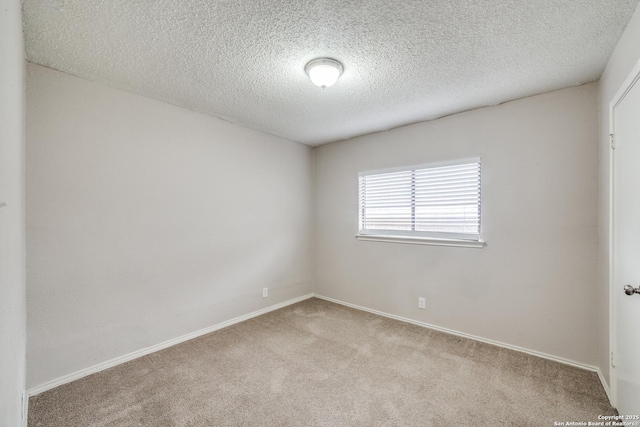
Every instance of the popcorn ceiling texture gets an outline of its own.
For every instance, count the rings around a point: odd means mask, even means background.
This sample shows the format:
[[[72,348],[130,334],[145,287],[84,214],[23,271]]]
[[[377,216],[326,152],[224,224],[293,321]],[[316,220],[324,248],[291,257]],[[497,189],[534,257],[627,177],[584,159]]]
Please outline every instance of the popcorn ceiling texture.
[[[408,0],[404,1],[288,0],[238,1],[224,0],[24,0],[24,14],[27,60],[117,88],[232,121],[255,129],[311,145],[321,144],[591,81],[597,80],[639,0],[528,0]],[[303,71],[308,60],[326,55],[342,62],[346,70],[335,86],[323,90],[313,85]]]

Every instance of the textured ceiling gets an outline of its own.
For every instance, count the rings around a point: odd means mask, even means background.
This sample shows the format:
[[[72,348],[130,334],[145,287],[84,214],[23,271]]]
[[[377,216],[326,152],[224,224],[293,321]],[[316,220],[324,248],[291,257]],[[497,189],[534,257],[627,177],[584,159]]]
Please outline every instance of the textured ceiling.
[[[334,141],[569,86],[597,80],[639,0],[633,0],[283,0],[24,0],[24,13],[27,60],[121,89],[229,120],[262,131],[311,145]],[[313,85],[303,71],[309,59],[330,56],[344,63],[345,71],[335,86],[323,90]]]

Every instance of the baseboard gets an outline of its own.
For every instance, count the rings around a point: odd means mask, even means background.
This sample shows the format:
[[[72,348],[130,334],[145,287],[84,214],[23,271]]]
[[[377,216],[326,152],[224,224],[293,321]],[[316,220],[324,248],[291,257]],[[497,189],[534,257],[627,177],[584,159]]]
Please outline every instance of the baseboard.
[[[23,425],[27,427],[28,413],[28,401],[30,397],[62,385],[95,373],[178,344],[264,314],[313,297],[374,314],[442,332],[521,352],[594,372],[597,374],[610,403],[612,403],[610,389],[600,369],[596,367],[556,356],[492,340],[419,321],[387,313],[316,294],[308,294],[255,311],[179,337],[110,360],[25,390],[23,397]]]
[[[609,402],[612,407],[615,407],[613,403],[610,388],[606,380],[605,379],[603,374],[600,368],[596,368],[596,372],[605,392],[607,396]]]
[[[28,403],[28,398],[59,386],[118,365],[178,344],[221,329],[264,314],[307,299],[312,298],[315,294],[309,294],[279,303],[217,324],[170,340],[130,353],[98,364],[64,376],[31,388],[26,391]]]
[[[316,294],[314,294],[315,297],[324,300],[342,305],[359,310],[423,327],[453,335],[489,344],[508,349],[539,357],[597,373],[609,397],[608,387],[598,367],[556,356],[493,340],[469,334],[427,323],[387,313],[350,303]]]

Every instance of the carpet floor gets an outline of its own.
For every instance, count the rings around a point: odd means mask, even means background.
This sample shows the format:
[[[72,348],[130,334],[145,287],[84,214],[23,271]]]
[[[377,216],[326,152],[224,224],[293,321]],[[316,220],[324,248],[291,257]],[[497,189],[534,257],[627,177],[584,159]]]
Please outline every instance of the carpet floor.
[[[598,421],[598,415],[615,415],[595,373],[521,353],[378,316],[314,298],[272,312],[69,383],[30,398],[28,423],[29,427],[124,426],[482,426],[554,426],[554,422]]]

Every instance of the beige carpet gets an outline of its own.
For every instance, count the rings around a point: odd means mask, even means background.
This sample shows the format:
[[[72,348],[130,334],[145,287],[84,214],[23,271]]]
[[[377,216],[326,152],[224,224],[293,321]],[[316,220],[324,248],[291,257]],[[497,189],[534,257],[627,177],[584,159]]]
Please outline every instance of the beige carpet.
[[[381,317],[317,299],[311,299],[207,335],[70,383],[31,398],[29,405],[29,426],[284,426],[553,426],[555,421],[596,421],[599,414],[614,414],[595,373],[585,371],[539,358]]]

